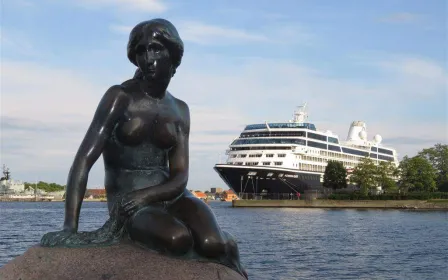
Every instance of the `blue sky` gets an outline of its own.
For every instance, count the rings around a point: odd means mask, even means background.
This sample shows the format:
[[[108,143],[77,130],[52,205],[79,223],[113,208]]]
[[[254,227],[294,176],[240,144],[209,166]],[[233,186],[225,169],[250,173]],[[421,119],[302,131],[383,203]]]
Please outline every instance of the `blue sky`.
[[[447,5],[445,0],[311,1],[299,0],[199,1],[101,0],[3,0],[2,4],[1,37],[1,164],[8,164],[15,178],[27,181],[40,180],[64,184],[73,158],[102,95],[111,85],[120,83],[132,76],[135,68],[126,58],[126,45],[130,29],[141,21],[157,17],[166,18],[175,24],[185,44],[184,58],[169,88],[173,95],[186,101],[190,107],[192,118],[190,174],[189,189],[206,189],[224,184],[211,168],[218,161],[224,159],[224,151],[247,123],[289,120],[296,105],[308,101],[310,120],[320,129],[334,131],[345,140],[350,123],[355,120],[366,121],[370,139],[375,134],[382,134],[384,144],[395,147],[401,156],[414,155],[423,148],[448,142],[447,57]],[[89,187],[100,187],[103,182],[103,165],[100,159],[89,175]]]

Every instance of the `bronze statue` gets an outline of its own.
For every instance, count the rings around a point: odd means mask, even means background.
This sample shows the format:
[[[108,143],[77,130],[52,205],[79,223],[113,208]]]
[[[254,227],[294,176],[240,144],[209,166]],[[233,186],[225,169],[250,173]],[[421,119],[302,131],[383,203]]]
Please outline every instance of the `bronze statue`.
[[[112,86],[104,95],[98,106],[91,124],[79,148],[68,176],[65,207],[65,221],[62,231],[46,233],[40,242],[44,246],[62,246],[71,247],[104,245],[116,243],[125,239],[167,254],[208,260],[227,265],[247,277],[246,273],[240,263],[237,245],[231,235],[221,230],[211,209],[203,202],[192,195],[186,188],[189,170],[189,146],[190,114],[188,106],[185,102],[176,98],[166,90],[181,61],[185,49],[176,29],[169,21],[162,19],[154,19],[140,23],[134,27],[130,34],[127,50],[129,60],[138,67],[134,77],[120,85]],[[105,182],[110,218],[101,229],[91,232],[77,232],[80,209],[86,189],[89,171],[101,154],[103,154],[105,169]]]

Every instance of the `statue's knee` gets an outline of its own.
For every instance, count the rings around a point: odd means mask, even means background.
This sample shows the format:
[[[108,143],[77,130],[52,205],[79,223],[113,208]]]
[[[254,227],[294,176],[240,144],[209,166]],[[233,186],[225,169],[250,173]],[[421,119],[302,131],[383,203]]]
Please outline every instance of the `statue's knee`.
[[[198,245],[199,249],[204,256],[209,257],[217,257],[222,255],[226,253],[226,242],[222,238],[208,237],[209,238],[204,238],[200,241]]]
[[[176,232],[175,232],[166,236],[167,249],[172,253],[177,254],[183,254],[187,252],[192,248],[193,244],[193,239],[190,233],[187,229],[183,229]]]

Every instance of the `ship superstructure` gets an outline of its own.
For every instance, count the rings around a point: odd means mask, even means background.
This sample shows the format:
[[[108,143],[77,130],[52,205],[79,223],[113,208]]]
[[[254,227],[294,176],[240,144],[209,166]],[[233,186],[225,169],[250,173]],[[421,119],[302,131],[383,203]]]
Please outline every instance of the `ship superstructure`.
[[[230,188],[238,194],[245,193],[296,193],[311,189],[322,189],[323,176],[328,160],[340,161],[349,173],[357,166],[362,158],[369,157],[377,164],[382,161],[389,161],[398,166],[397,153],[395,149],[381,145],[382,137],[376,134],[371,141],[367,140],[367,133],[366,124],[361,121],[355,121],[351,123],[346,141],[340,141],[338,136],[330,131],[319,131],[313,123],[308,122],[306,103],[294,112],[293,119],[288,122],[278,123],[264,123],[247,125],[238,138],[234,139],[226,153],[228,157],[226,163],[216,164],[214,168]]]

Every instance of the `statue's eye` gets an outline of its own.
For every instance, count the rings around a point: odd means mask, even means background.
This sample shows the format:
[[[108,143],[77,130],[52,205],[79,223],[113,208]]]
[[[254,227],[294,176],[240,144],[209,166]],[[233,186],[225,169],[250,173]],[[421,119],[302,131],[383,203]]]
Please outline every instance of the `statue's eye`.
[[[154,53],[159,54],[162,50],[161,46],[157,45],[151,45],[150,48]]]

